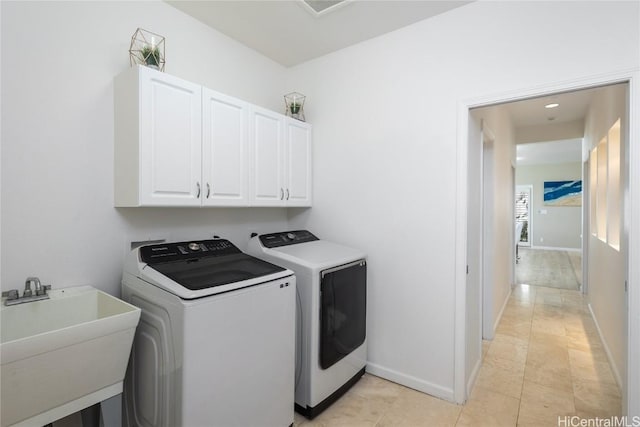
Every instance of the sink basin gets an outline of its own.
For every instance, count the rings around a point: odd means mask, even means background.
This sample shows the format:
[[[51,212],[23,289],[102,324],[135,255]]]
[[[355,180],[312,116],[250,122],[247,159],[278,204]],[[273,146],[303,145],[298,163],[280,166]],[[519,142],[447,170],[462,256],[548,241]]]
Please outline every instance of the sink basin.
[[[56,289],[49,291],[50,299],[11,306],[1,306],[0,360],[0,425],[44,425],[121,393],[123,381],[135,331],[140,315],[140,309],[90,286]]]

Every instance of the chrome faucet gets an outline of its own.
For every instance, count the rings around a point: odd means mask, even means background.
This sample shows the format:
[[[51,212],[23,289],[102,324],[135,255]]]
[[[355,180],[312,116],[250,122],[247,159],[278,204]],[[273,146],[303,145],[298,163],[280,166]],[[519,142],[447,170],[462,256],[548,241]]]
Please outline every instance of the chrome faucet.
[[[25,287],[23,293],[23,297],[29,297],[33,295],[31,287],[31,283],[37,281],[38,285],[40,283],[39,279],[34,277],[28,277],[25,282]]]
[[[25,282],[25,290],[23,296],[34,295],[31,291],[30,283],[34,283],[35,290],[34,291],[37,296],[43,295],[45,291],[44,290],[38,277],[28,277]],[[26,294],[28,290],[29,294]]]
[[[42,300],[50,298],[46,291],[51,289],[50,285],[43,286],[39,278],[37,277],[28,277],[25,282],[25,286],[22,297],[19,296],[18,290],[14,289],[2,293],[2,297],[6,297],[5,304],[6,306]],[[32,282],[34,285],[34,290],[31,289]]]

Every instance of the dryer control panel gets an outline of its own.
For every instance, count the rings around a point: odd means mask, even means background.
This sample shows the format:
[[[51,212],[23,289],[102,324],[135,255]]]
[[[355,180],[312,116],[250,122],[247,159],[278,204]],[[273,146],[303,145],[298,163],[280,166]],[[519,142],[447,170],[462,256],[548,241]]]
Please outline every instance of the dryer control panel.
[[[262,245],[267,248],[272,248],[320,240],[314,235],[306,230],[297,230],[295,231],[288,231],[268,234],[260,235],[259,238]]]

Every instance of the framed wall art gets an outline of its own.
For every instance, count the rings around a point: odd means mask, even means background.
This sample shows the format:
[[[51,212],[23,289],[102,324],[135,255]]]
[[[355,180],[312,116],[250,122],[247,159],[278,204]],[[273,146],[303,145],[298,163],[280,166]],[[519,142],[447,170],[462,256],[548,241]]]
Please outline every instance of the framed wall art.
[[[544,205],[551,206],[582,206],[582,180],[576,180],[572,181],[544,181]]]

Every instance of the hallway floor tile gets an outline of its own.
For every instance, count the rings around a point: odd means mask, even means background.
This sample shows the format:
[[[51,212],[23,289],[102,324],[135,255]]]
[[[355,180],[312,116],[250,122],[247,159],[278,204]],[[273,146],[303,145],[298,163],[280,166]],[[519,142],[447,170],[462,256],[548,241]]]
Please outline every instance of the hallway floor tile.
[[[413,390],[386,380],[367,374],[337,402],[313,420],[308,420],[296,413],[294,425],[307,427],[356,426],[534,426],[558,426],[558,417],[577,416],[584,418],[607,418],[621,415],[621,396],[584,298],[579,291],[519,285],[513,289],[493,341],[483,341],[483,362],[471,395],[465,405],[457,405]]]

